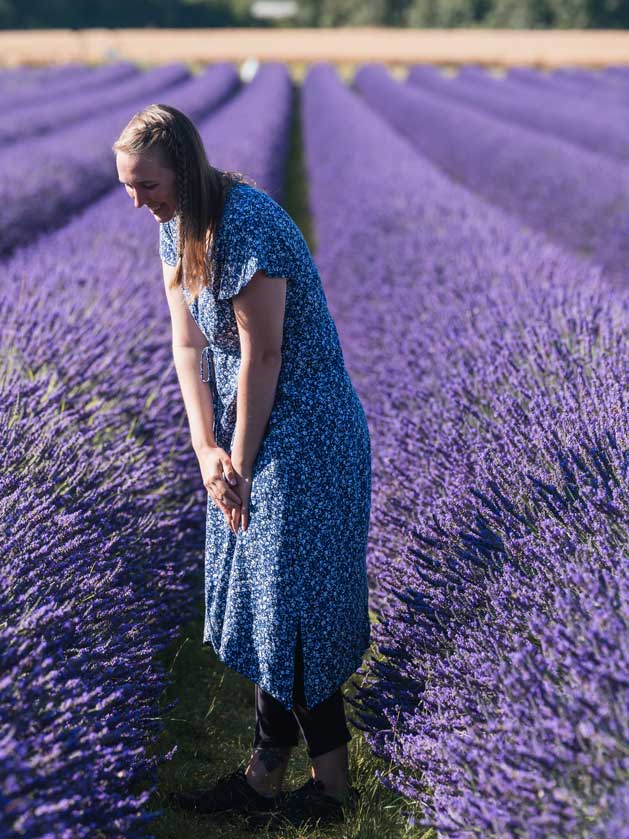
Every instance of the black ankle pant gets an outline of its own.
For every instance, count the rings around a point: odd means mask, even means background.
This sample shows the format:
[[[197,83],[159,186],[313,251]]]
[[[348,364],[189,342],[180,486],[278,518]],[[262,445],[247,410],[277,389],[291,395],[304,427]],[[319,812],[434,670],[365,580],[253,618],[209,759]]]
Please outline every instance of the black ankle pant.
[[[253,744],[254,748],[275,747],[293,747],[297,745],[300,729],[305,740],[309,757],[313,758],[332,750],[351,740],[351,735],[347,726],[342,695],[340,687],[332,694],[312,709],[307,709],[304,691],[304,680],[303,657],[300,635],[298,630],[295,660],[295,679],[293,687],[293,709],[289,711],[276,699],[256,685],[255,692],[256,725]]]

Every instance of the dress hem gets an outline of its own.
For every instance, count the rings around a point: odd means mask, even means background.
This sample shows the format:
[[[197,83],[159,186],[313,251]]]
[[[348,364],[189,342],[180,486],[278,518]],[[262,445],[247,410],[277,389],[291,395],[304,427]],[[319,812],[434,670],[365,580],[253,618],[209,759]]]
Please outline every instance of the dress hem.
[[[365,656],[371,645],[371,637],[366,643],[362,652],[354,657],[352,666],[347,668],[345,672],[345,676],[331,687],[325,695],[317,699],[312,707],[323,701],[346,682],[358,669],[364,661]],[[250,670],[242,669],[221,656],[214,645],[210,638],[202,641],[202,645],[212,648],[219,660],[233,671],[246,678],[254,684],[259,684]],[[260,685],[264,690],[276,699],[288,710],[293,710],[292,700],[289,708],[282,699],[272,691],[267,689],[264,685]]]

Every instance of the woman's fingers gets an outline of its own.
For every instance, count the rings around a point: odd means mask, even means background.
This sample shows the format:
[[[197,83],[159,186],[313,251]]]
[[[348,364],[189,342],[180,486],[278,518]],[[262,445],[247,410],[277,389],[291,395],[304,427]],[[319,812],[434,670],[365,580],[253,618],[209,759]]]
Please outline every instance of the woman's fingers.
[[[224,469],[223,474],[220,478],[215,478],[212,482],[211,494],[214,501],[224,514],[226,522],[232,531],[237,534],[239,526],[242,525],[243,531],[247,530],[249,523],[249,518],[248,508],[250,488],[246,480],[242,487],[242,498],[237,489],[229,486],[228,479],[231,475],[230,469]]]
[[[226,491],[222,493],[221,499],[226,505],[240,507],[241,503],[240,497],[236,494],[230,491]]]
[[[230,507],[241,505],[241,499],[237,492],[232,489],[230,489],[225,481],[221,479],[218,483],[215,482],[213,489],[213,497],[219,502]]]
[[[223,474],[225,479],[229,484],[233,485],[237,485],[237,476],[235,471],[230,461],[226,459],[223,463]]]
[[[210,492],[210,495],[215,504],[225,513],[230,513],[232,509],[240,507],[240,500],[231,500],[226,497],[222,495],[218,495],[213,492]]]
[[[240,522],[240,504],[232,506],[228,506],[219,499],[215,498],[213,499],[219,508],[223,513],[227,524],[235,535],[237,534],[239,522]]]

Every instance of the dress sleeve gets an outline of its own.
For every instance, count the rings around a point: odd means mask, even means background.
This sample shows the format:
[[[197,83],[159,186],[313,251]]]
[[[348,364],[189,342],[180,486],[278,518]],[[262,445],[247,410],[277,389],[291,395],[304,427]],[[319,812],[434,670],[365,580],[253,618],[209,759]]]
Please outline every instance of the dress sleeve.
[[[168,265],[173,266],[177,265],[177,244],[171,228],[171,221],[160,224],[159,251],[160,258]]]
[[[248,283],[258,270],[263,270],[269,277],[284,277],[288,279],[291,269],[290,250],[288,246],[291,220],[275,203],[269,199],[252,201],[238,213],[231,216],[224,232],[219,250],[219,287],[217,295],[219,300],[226,300],[238,294]]]

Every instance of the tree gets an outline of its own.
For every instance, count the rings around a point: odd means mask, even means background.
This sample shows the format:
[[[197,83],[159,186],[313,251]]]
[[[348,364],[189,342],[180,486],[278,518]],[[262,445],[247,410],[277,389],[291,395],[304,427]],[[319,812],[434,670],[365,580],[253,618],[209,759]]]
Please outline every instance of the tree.
[[[480,3],[476,0],[415,0],[407,16],[408,25],[416,27],[437,27],[444,28],[479,25],[486,11],[486,3]]]

